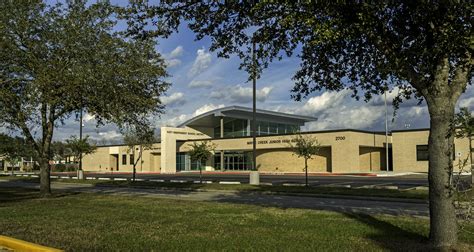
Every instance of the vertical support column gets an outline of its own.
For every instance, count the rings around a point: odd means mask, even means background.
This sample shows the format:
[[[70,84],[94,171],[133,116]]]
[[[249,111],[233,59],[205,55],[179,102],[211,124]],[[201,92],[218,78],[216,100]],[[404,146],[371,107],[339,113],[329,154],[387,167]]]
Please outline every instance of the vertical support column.
[[[220,117],[220,138],[224,138],[224,118],[222,117]],[[224,150],[221,150],[220,155],[220,170],[223,171],[224,171]]]

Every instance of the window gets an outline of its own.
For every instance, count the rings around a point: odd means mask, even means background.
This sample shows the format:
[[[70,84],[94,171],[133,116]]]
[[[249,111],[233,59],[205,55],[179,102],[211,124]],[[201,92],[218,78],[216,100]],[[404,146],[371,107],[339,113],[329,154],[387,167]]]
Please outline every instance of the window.
[[[133,165],[134,161],[134,156],[132,153],[130,156],[130,165]]]
[[[127,156],[128,155],[124,154],[122,156],[122,165],[126,165],[127,163]]]
[[[428,145],[417,145],[416,148],[416,155],[417,161],[428,161],[429,159]]]

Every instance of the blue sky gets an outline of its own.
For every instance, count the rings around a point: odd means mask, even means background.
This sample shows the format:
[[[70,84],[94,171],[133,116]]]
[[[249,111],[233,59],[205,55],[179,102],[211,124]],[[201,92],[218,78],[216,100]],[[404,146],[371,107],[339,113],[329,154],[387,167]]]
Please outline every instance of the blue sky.
[[[209,52],[210,38],[205,38],[200,41],[195,41],[195,35],[183,24],[178,32],[166,39],[158,39],[156,49],[165,59],[168,65],[168,71],[171,76],[166,80],[173,85],[162,99],[166,106],[166,111],[161,117],[152,119],[153,126],[158,129],[162,126],[175,126],[184,121],[197,115],[219,107],[234,105],[251,107],[251,83],[246,82],[248,73],[238,69],[240,59],[235,56],[228,59],[218,58],[214,52]],[[294,73],[298,69],[299,60],[296,56],[272,63],[257,82],[257,108],[296,114],[311,115],[319,118],[317,122],[310,123],[305,126],[304,130],[323,130],[348,128],[384,131],[385,111],[383,104],[383,97],[375,97],[371,102],[357,101],[350,97],[350,91],[334,92],[321,91],[313,93],[308,98],[298,102],[292,100],[290,91],[294,84],[291,79]],[[396,90],[388,95],[389,101],[389,129],[418,128],[424,128],[429,127],[429,119],[426,104],[418,105],[413,101],[405,102],[398,111],[396,117],[392,118],[393,110],[390,105],[391,99],[395,94]],[[94,120],[92,116],[86,115],[84,132],[96,140],[117,141],[121,136],[114,125],[109,125],[96,129]],[[78,133],[78,122],[70,120],[56,130],[55,140],[62,140]],[[470,86],[457,105],[474,108],[473,86]]]

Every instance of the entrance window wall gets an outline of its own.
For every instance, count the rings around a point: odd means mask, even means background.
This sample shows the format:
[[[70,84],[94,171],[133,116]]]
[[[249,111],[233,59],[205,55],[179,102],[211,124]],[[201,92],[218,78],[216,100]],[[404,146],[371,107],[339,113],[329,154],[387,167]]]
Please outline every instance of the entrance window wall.
[[[237,151],[239,152],[224,152],[224,170],[240,171],[251,170],[252,164],[252,154],[253,153],[249,152]],[[218,169],[220,168],[220,153],[219,155],[215,155],[214,162],[215,168]]]
[[[176,153],[176,171],[198,171],[199,169],[199,165],[198,161],[191,161],[191,160],[190,156],[186,153],[182,152],[178,153]],[[202,168],[204,169],[204,165]]]

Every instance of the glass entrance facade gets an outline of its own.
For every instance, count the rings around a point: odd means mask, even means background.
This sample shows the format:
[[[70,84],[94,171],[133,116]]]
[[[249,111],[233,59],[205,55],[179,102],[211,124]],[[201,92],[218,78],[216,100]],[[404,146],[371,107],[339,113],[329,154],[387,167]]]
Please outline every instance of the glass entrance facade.
[[[182,152],[178,153],[176,153],[176,171],[199,171],[199,165],[197,161],[191,161],[191,160],[190,156],[186,153]],[[204,166],[203,169],[204,171]]]
[[[224,152],[224,168],[225,170],[236,171],[242,171],[251,170],[252,166],[252,152],[236,151],[234,152]],[[216,153],[214,157],[214,166],[216,170],[219,170],[221,166],[221,162],[220,153]]]

